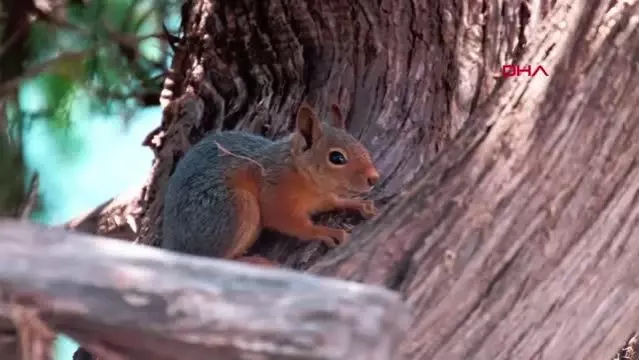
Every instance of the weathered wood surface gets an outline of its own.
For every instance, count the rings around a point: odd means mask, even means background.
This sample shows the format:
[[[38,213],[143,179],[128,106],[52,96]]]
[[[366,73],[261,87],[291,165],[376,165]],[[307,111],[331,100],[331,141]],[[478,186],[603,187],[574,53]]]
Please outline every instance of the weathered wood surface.
[[[138,359],[210,359],[213,353],[217,359],[337,359],[387,360],[391,358],[410,322],[409,311],[396,294],[382,288],[313,276],[288,270],[270,269],[239,263],[180,255],[145,246],[7,220],[0,220],[0,293],[4,294],[0,307],[6,312],[16,307],[33,310],[39,319],[56,331],[63,332],[86,344],[90,344]]]

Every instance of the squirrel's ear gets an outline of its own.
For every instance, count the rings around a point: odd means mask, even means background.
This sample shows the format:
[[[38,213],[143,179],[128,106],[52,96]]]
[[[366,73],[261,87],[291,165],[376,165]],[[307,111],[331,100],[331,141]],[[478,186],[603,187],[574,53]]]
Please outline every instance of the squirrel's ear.
[[[296,127],[297,132],[302,136],[305,141],[305,147],[308,148],[312,147],[317,140],[322,136],[323,132],[321,122],[312,107],[308,103],[304,102],[300,107],[297,114]]]
[[[341,111],[341,110],[337,104],[333,104],[331,107],[331,120],[332,120],[331,124],[335,127],[341,129],[345,129],[346,125],[345,120]]]

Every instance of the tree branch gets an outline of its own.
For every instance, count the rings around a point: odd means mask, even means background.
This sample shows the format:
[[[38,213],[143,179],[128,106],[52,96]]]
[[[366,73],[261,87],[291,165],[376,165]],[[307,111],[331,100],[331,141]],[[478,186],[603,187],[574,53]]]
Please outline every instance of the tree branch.
[[[4,96],[11,91],[15,90],[22,82],[47,70],[59,63],[62,62],[85,57],[89,53],[94,49],[88,49],[83,51],[65,52],[54,58],[42,62],[24,70],[20,75],[7,80],[0,84],[0,97]]]
[[[39,175],[36,171],[32,176],[29,186],[27,190],[24,202],[21,207],[20,211],[19,218],[23,220],[28,220],[30,216],[34,209],[37,205],[39,186]]]
[[[409,313],[398,296],[385,289],[312,276],[287,270],[269,269],[231,262],[175,254],[150,247],[78,234],[16,221],[2,220],[0,224],[0,293],[10,295],[0,298],[0,302],[9,312],[17,306],[27,310],[50,328],[69,335],[81,342],[140,359],[208,359],[213,351],[225,359],[260,354],[262,359],[338,359],[351,360],[390,359],[409,324]]]

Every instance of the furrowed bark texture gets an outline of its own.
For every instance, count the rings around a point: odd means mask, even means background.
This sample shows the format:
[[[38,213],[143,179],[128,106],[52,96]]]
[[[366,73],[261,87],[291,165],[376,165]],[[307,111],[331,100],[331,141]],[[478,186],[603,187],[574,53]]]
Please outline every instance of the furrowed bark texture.
[[[557,5],[547,23],[541,27],[522,63],[543,64],[552,76],[519,79],[504,85],[455,141],[459,146],[445,149],[424,178],[387,206],[380,219],[356,229],[350,257],[331,257],[315,265],[312,271],[370,283],[384,283],[401,291],[416,312],[416,322],[404,344],[404,356],[409,359],[608,359],[618,343],[639,325],[639,293],[637,285],[639,241],[639,119],[633,109],[639,100],[637,7],[618,4],[612,7],[591,8]],[[403,263],[401,270],[382,264]],[[480,117],[487,119],[486,126],[480,127]]]
[[[379,218],[356,227],[350,244],[326,253],[320,244],[299,244],[267,235],[255,250],[293,266],[317,273],[386,286],[400,291],[415,310],[416,322],[402,349],[404,359],[609,359],[639,323],[638,261],[639,212],[639,118],[633,111],[639,101],[637,1],[483,1],[387,0],[376,3],[343,1],[200,1],[186,2],[183,44],[176,53],[173,75],[167,80],[164,99],[168,104],[162,126],[146,140],[157,155],[152,174],[143,192],[138,241],[157,244],[164,186],[180,155],[208,131],[241,127],[273,138],[291,129],[293,112],[305,96],[324,114],[331,102],[337,102],[348,114],[349,129],[369,147],[384,177],[374,198],[383,206]],[[185,121],[180,96],[190,91],[205,100],[205,117],[201,122]],[[499,74],[502,64],[542,65],[550,76],[504,78]]]

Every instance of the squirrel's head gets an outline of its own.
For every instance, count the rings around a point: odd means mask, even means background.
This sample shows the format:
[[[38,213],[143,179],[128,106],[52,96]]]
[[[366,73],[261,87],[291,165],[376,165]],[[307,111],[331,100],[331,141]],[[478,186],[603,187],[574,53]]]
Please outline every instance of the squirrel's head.
[[[331,123],[325,123],[321,122],[312,107],[304,102],[298,110],[296,122],[296,130],[292,139],[292,155],[297,168],[316,182],[321,185],[322,190],[342,196],[353,196],[362,195],[370,191],[380,178],[379,174],[372,161],[368,150],[357,140],[345,130],[345,121],[339,108],[336,104],[331,107]]]

